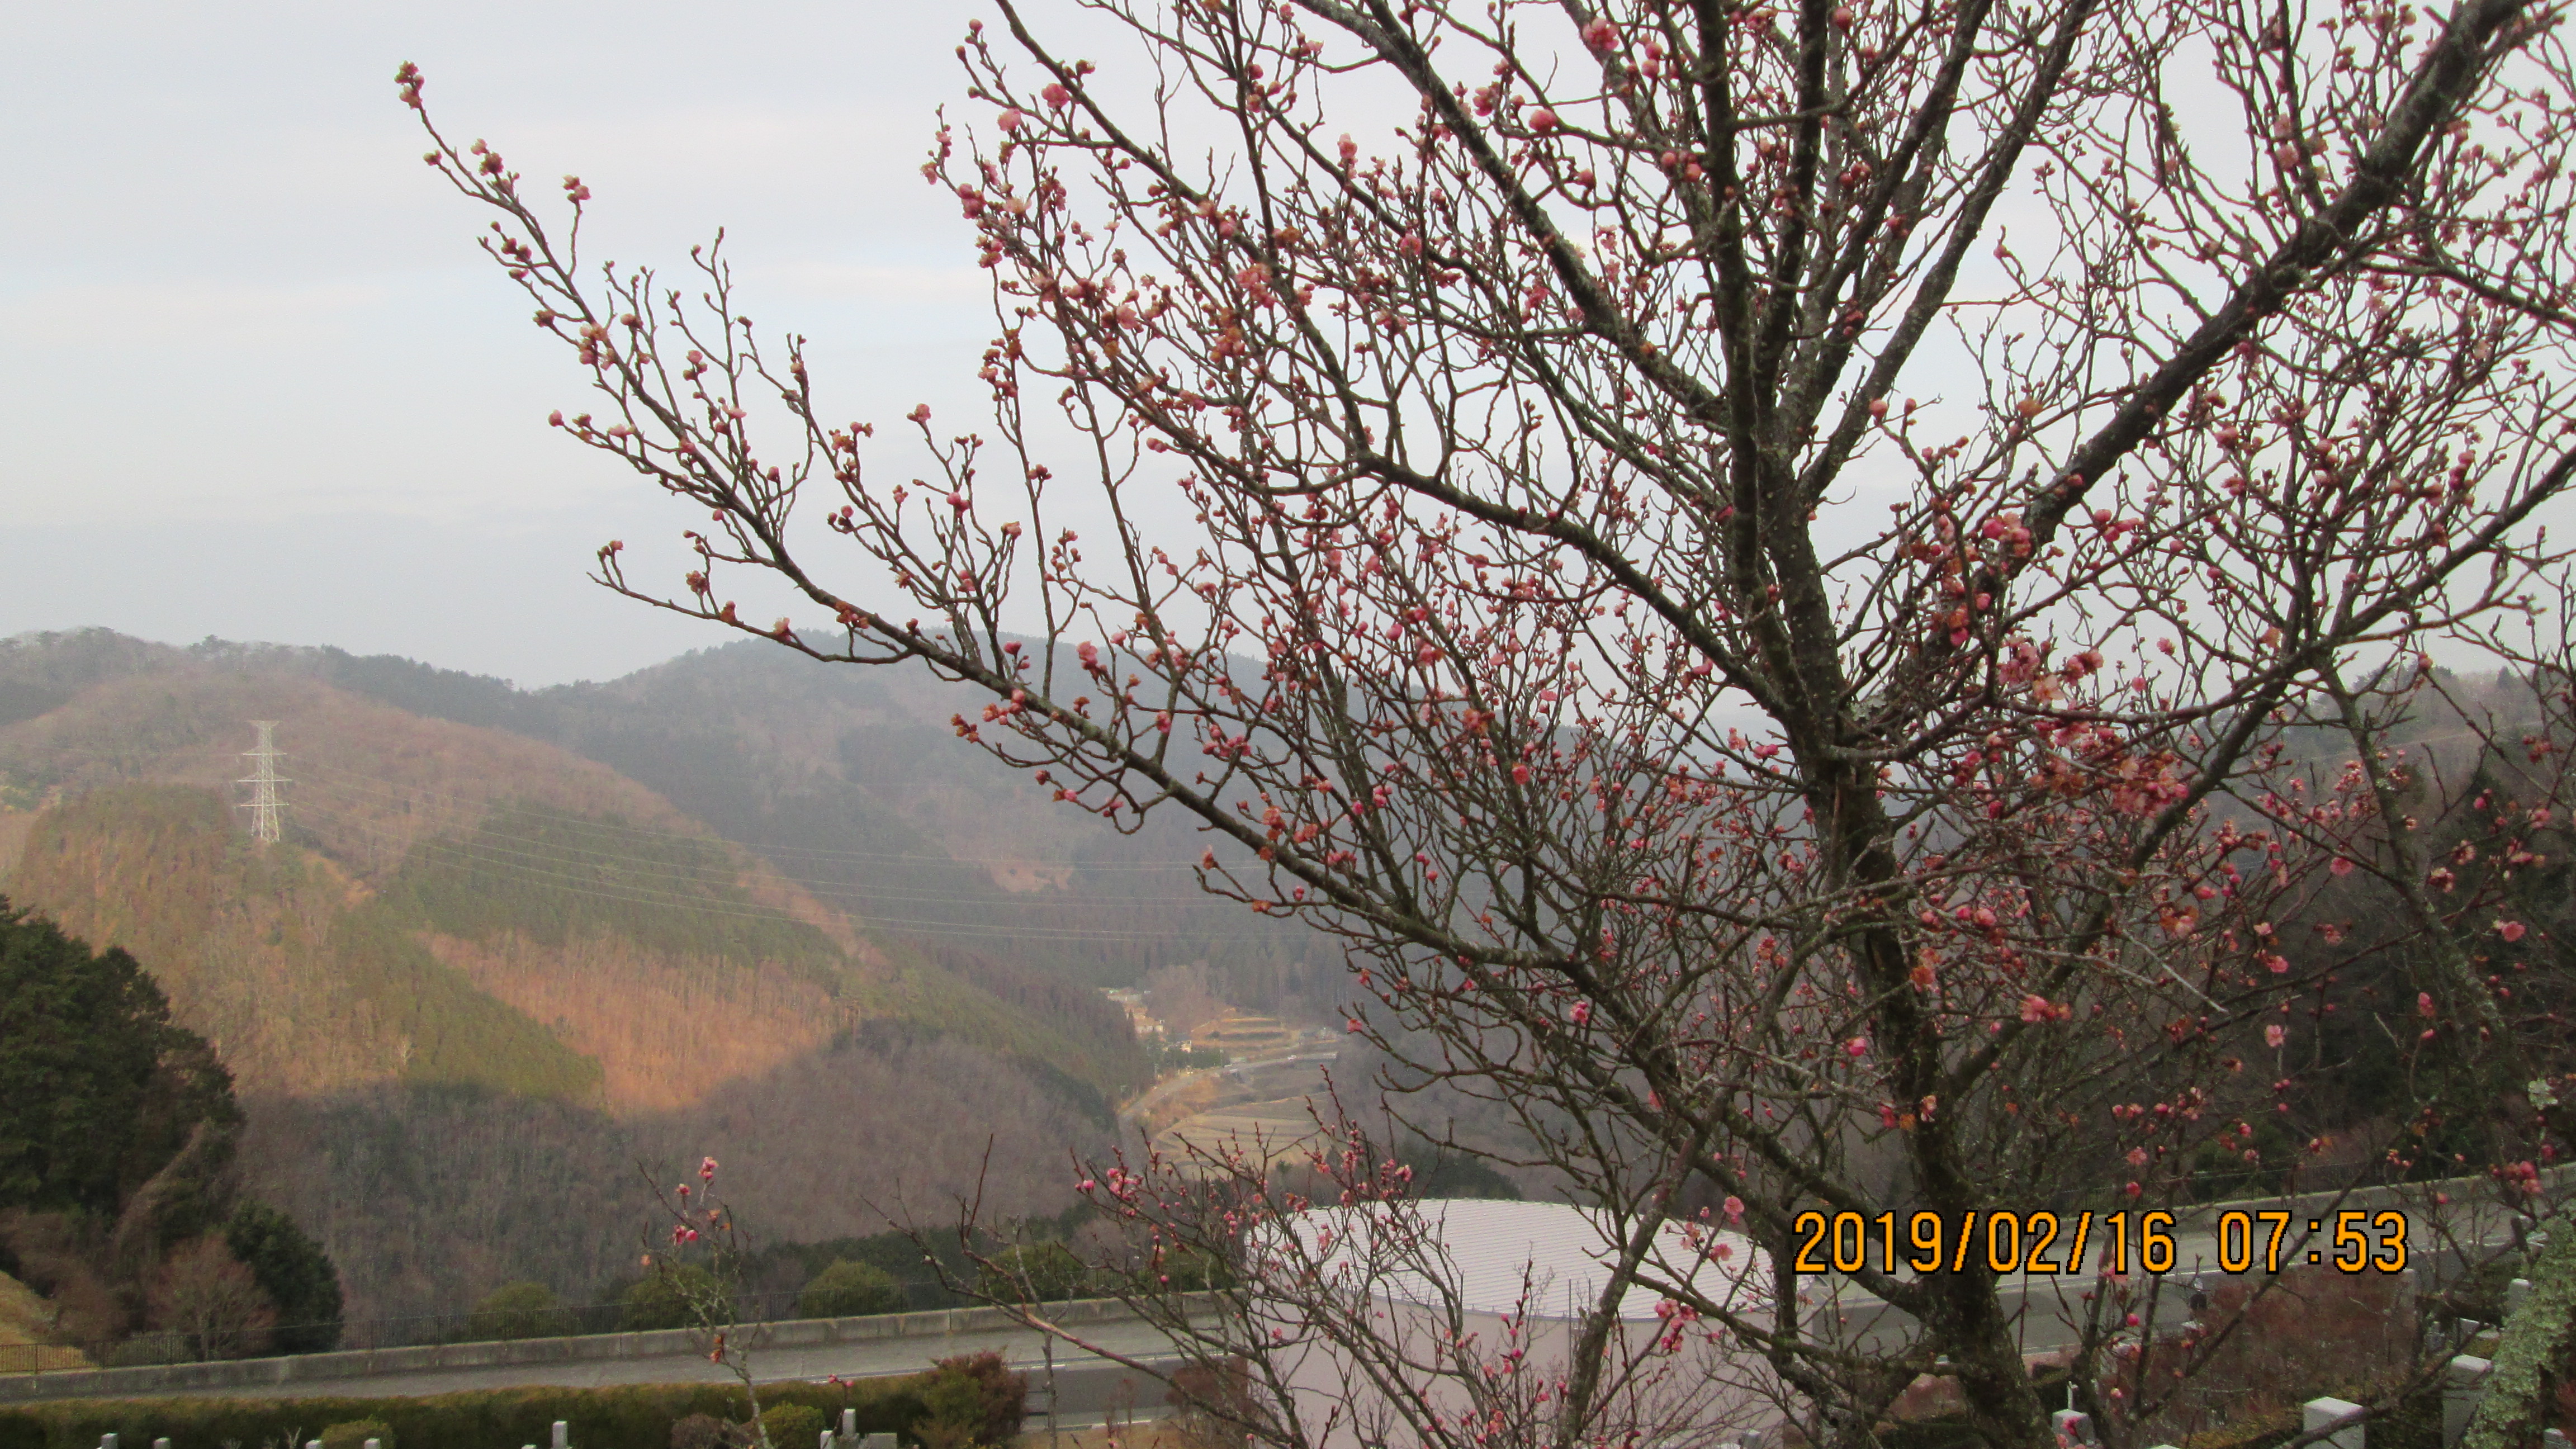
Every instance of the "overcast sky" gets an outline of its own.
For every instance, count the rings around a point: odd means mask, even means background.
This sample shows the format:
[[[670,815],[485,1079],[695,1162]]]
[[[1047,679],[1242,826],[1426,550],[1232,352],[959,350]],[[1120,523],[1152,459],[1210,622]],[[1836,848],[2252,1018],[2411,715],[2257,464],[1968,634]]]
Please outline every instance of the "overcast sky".
[[[962,93],[953,49],[975,7],[876,3],[669,5],[647,0],[205,5],[84,2],[0,8],[0,454],[0,635],[99,624],[174,643],[219,636],[394,652],[536,684],[616,674],[717,638],[581,583],[592,549],[610,537],[663,538],[684,525],[666,500],[543,426],[548,409],[582,402],[577,371],[527,323],[527,307],[472,247],[483,218],[421,165],[422,138],[390,81],[400,61],[421,63],[440,124],[461,140],[487,136],[531,179],[579,170],[597,193],[591,255],[675,263],[719,224],[728,227],[747,312],[815,337],[818,379],[842,414],[893,424],[915,401],[973,411],[971,373],[990,319],[966,224],[917,174],[941,105]]]

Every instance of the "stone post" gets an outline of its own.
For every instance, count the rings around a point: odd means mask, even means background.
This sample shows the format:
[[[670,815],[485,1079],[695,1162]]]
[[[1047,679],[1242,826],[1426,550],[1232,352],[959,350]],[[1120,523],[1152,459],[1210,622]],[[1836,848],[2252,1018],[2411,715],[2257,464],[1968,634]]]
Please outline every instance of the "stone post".
[[[2463,1439],[2475,1417],[2484,1395],[2491,1364],[2487,1359],[2471,1355],[2458,1355],[2451,1360],[2447,1370],[2443,1401],[2443,1437],[2445,1449],[2454,1449]]]
[[[2314,1433],[2321,1430],[2333,1430],[2327,1437],[2316,1442],[2328,1449],[2365,1449],[2366,1425],[2362,1419],[2363,1407],[2349,1401],[2330,1397],[2311,1400],[2303,1405],[2302,1433]]]

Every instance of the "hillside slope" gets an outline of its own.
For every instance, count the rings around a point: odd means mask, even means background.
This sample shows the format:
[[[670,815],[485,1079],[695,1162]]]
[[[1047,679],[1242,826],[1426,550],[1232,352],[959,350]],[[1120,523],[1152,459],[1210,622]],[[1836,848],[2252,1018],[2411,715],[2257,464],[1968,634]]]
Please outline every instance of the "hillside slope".
[[[878,935],[1006,958],[1010,966],[1092,985],[1131,985],[1161,966],[1207,962],[1232,1000],[1316,1016],[1340,984],[1340,952],[1325,936],[1202,895],[1191,865],[1212,842],[1171,811],[1150,818],[1138,835],[1123,835],[954,738],[947,720],[981,701],[911,665],[872,669],[821,666],[754,640],[688,654],[615,681],[534,691],[397,659],[309,650],[298,665],[343,688],[417,712],[548,740],[647,785],[821,897],[871,922]]]
[[[314,679],[307,655],[188,653],[116,646],[111,637],[51,653],[18,640],[0,652],[0,702],[29,713],[0,728],[0,890],[100,945],[125,945],[161,979],[181,1020],[214,1040],[238,1076],[251,1124],[243,1171],[321,1237],[348,1274],[353,1318],[455,1309],[507,1277],[537,1277],[576,1299],[600,1290],[629,1262],[642,1213],[636,1167],[731,1153],[750,1197],[770,1205],[761,1232],[794,1239],[873,1229],[860,1189],[900,1162],[908,1191],[936,1201],[971,1189],[989,1137],[1009,1143],[990,1190],[1014,1212],[1055,1212],[1067,1198],[1063,1153],[1105,1141],[1107,1107],[1143,1070],[1123,1017],[1092,994],[979,957],[945,955],[892,941],[618,771],[527,736],[414,714]],[[230,802],[253,718],[277,720],[292,804],[286,840],[254,845]],[[728,1143],[766,1142],[767,1166]]]

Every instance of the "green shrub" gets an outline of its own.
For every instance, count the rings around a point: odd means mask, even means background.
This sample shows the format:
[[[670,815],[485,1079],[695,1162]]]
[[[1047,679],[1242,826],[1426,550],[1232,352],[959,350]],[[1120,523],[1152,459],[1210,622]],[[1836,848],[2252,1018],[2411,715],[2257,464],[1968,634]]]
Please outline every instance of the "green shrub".
[[[1009,1370],[996,1352],[987,1352],[938,1360],[919,1390],[925,1413],[917,1434],[932,1449],[956,1449],[964,1445],[995,1446],[1013,1443],[1025,1416],[1027,1383],[1025,1375]]]
[[[368,1440],[377,1440],[379,1449],[395,1449],[396,1437],[392,1429],[381,1420],[370,1418],[332,1424],[321,1431],[318,1440],[324,1449],[363,1449]]]
[[[714,1415],[700,1413],[688,1415],[673,1422],[669,1437],[669,1449],[736,1449],[740,1442],[735,1425]]]
[[[843,1259],[834,1262],[806,1283],[796,1303],[797,1317],[812,1319],[881,1314],[901,1311],[908,1302],[904,1288],[891,1274],[875,1266]]]
[[[827,1419],[821,1410],[807,1404],[789,1403],[768,1408],[762,1413],[761,1422],[774,1449],[806,1449],[817,1444],[822,1430],[827,1426]]]
[[[574,1331],[569,1315],[552,1290],[531,1280],[504,1285],[483,1298],[468,1319],[467,1338],[477,1341],[515,1340],[565,1335]]]
[[[562,1419],[578,1449],[661,1449],[671,1443],[675,1422],[701,1414],[729,1423],[742,1414],[742,1391],[729,1383],[628,1385],[591,1389],[532,1387],[422,1397],[357,1400],[324,1398],[274,1399],[196,1397],[126,1400],[71,1400],[0,1407],[0,1445],[10,1449],[78,1449],[114,1432],[128,1445],[147,1445],[160,1436],[193,1449],[224,1444],[305,1443],[314,1437],[311,1426],[367,1419],[386,1426],[390,1437],[405,1445],[492,1449],[549,1442],[551,1423]],[[891,1432],[914,1444],[928,1415],[922,1391],[928,1375],[836,1385],[787,1382],[763,1387],[765,1405],[804,1404],[835,1425],[844,1407],[856,1411],[860,1433]]]
[[[978,1291],[990,1298],[1007,1302],[1056,1301],[1079,1296],[1087,1288],[1089,1275],[1085,1264],[1062,1242],[1047,1241],[1014,1247],[998,1252],[978,1273]]]
[[[661,1265],[625,1293],[622,1300],[622,1327],[629,1332],[697,1326],[695,1305],[709,1303],[720,1290],[715,1278],[705,1270],[694,1265]]]

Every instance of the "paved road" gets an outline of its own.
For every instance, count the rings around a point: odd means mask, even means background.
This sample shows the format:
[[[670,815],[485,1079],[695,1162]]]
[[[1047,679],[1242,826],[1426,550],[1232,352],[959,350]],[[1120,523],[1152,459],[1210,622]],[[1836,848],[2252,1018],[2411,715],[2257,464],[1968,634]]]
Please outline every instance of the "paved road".
[[[291,1385],[261,1384],[188,1390],[188,1397],[310,1397],[365,1398],[426,1395],[527,1386],[588,1387],[649,1383],[732,1382],[732,1374],[699,1356],[658,1356],[641,1358],[429,1370],[299,1382]],[[990,1350],[1038,1380],[1046,1360],[1044,1337],[1029,1330],[997,1330],[803,1347],[756,1348],[751,1358],[756,1381],[766,1382],[900,1374],[927,1368],[935,1359]],[[1170,1342],[1160,1331],[1138,1320],[1082,1324],[1083,1335],[1112,1351],[1149,1359],[1170,1355]],[[1115,1366],[1109,1361],[1074,1350],[1058,1341],[1054,1360],[1059,1370],[1084,1372],[1087,1378]]]

